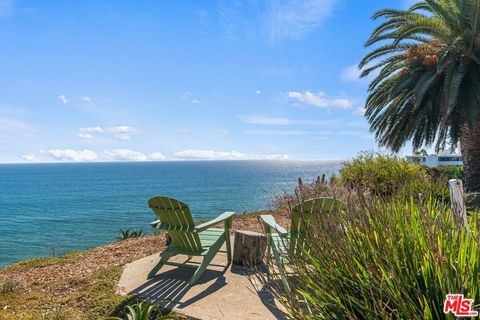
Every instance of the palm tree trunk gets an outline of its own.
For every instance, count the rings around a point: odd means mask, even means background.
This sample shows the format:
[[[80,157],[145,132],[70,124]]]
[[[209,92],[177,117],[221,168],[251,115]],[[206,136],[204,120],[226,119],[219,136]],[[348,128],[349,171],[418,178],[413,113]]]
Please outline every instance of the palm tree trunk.
[[[480,121],[479,120],[474,128],[469,128],[468,124],[463,124],[461,128],[460,137],[460,144],[462,155],[465,179],[465,187],[467,192],[480,192]]]

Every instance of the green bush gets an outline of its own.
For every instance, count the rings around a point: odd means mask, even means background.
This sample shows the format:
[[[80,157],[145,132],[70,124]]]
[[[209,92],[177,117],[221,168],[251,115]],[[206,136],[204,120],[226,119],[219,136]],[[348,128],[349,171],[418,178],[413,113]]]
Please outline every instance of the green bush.
[[[419,165],[410,163],[404,159],[394,156],[366,152],[345,163],[340,170],[340,182],[354,189],[368,192],[374,195],[388,197],[401,193],[411,194],[412,191],[418,192],[422,186],[429,183],[429,177],[425,169]]]
[[[146,234],[143,230],[143,229],[136,230],[132,228],[127,228],[129,229],[121,229],[119,234],[116,239],[120,241],[132,238],[136,238],[145,236]]]
[[[146,301],[142,301],[132,305],[128,305],[125,307],[126,317],[127,320],[173,320],[177,319],[174,315],[162,314],[162,313],[159,307]],[[117,317],[109,317],[104,320],[124,320],[123,318]]]
[[[287,256],[290,271],[295,275],[287,278],[292,289],[290,293],[284,291],[273,272],[264,282],[278,300],[287,310],[288,315],[293,319],[454,319],[453,315],[444,315],[442,306],[447,293],[462,293],[478,303],[480,296],[480,266],[479,229],[477,219],[471,222],[470,231],[458,229],[453,222],[451,208],[426,193],[420,202],[412,198],[406,200],[397,198],[388,201],[373,199],[326,218],[321,215],[311,221],[305,236],[310,249],[302,254],[293,252]],[[269,268],[278,270],[272,259]]]
[[[461,166],[440,166],[431,168],[427,167],[425,168],[432,180],[438,180],[443,183],[447,183],[449,179],[459,179],[464,180],[464,176],[463,167]]]

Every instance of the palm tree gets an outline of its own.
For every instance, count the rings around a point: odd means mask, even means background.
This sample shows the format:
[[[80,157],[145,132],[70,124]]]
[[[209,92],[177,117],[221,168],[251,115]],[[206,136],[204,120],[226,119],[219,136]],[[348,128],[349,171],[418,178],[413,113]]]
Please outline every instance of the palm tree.
[[[463,159],[466,187],[469,192],[480,192],[480,76],[480,0],[426,0],[417,3],[407,10],[382,10],[373,15],[373,19],[382,19],[381,23],[373,32],[366,44],[367,47],[376,46],[359,64],[363,78],[371,73],[376,75],[369,85],[369,93],[366,103],[366,116],[379,144],[397,151],[410,140],[414,149],[435,144],[437,151],[444,149],[448,143],[453,148],[460,144]]]

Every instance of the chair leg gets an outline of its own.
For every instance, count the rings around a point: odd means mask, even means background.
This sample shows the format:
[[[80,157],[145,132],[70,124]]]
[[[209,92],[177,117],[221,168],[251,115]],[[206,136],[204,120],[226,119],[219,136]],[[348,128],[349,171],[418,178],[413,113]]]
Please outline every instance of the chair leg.
[[[210,257],[205,256],[203,260],[201,265],[197,268],[195,272],[191,278],[189,282],[190,285],[194,285],[203,274],[205,271],[207,267],[213,258],[214,254]]]
[[[164,264],[173,256],[175,255],[175,254],[165,251],[161,253],[161,257],[157,264],[155,265],[149,273],[147,277],[147,279],[153,278]]]
[[[230,236],[227,230],[225,234],[226,249],[227,255],[227,259],[228,265],[230,265],[232,260],[231,245],[230,240]]]
[[[285,269],[284,271],[283,269],[281,275],[280,273],[281,281],[284,289],[288,294],[290,291],[290,287],[286,277]]]
[[[286,292],[290,292],[290,288],[287,280],[286,269],[283,261],[280,254],[275,247],[272,246],[271,251],[272,249],[273,257],[276,262],[276,266],[278,270],[283,287]]]
[[[190,285],[194,285],[202,275],[205,271],[208,266],[220,249],[225,240],[225,238],[221,237],[212,245],[204,257],[202,262],[201,264],[196,270],[189,282]]]
[[[266,256],[266,272],[268,277],[272,276],[271,275],[270,269],[271,265],[271,254],[272,254],[271,250],[270,245],[267,245],[267,249],[265,254]]]

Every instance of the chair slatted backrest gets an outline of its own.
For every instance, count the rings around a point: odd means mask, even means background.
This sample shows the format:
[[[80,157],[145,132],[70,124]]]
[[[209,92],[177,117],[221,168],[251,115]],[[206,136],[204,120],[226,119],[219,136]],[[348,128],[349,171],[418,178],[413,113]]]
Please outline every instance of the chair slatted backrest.
[[[172,245],[177,248],[189,252],[200,252],[202,247],[198,233],[195,229],[194,222],[188,205],[176,199],[162,196],[157,196],[150,199],[148,202],[149,207],[153,210],[155,214],[160,221],[159,229],[167,231],[172,240]]]
[[[345,208],[345,204],[339,200],[329,197],[324,197],[322,198],[318,198],[306,200],[302,203],[297,205],[291,209],[291,218],[292,220],[290,230],[292,241],[290,248],[296,252],[296,250],[302,248],[305,244],[303,237],[304,232],[305,232],[310,221],[315,215],[335,213]]]

